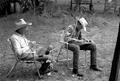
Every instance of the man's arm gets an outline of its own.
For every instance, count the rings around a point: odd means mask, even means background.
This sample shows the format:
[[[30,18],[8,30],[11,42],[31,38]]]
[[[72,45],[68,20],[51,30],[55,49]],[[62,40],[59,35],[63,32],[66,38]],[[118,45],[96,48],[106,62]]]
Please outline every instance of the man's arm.
[[[13,43],[14,51],[20,55],[22,55],[22,54],[27,52],[29,49],[29,47],[27,46],[23,48],[21,47],[20,43],[17,39],[12,37],[11,40],[12,45]]]
[[[25,38],[27,41],[30,48],[32,48],[38,43],[36,41],[32,41],[28,40]]]
[[[77,34],[78,36],[78,40],[82,40],[86,43],[90,42],[94,42],[92,40],[85,38],[82,37],[82,34],[80,30]]]

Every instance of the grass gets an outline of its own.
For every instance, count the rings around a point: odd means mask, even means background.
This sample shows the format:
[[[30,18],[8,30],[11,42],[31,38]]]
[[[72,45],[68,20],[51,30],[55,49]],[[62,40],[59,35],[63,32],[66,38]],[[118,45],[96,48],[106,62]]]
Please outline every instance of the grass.
[[[71,70],[68,69],[66,65],[66,62],[63,62],[56,65],[57,69],[58,67],[59,72],[57,73],[52,72],[52,76],[49,76],[49,77],[45,75],[43,79],[38,79],[38,76],[34,75],[34,74],[36,71],[34,66],[33,65],[19,64],[16,69],[17,69],[15,73],[15,71],[12,73],[10,78],[5,78],[5,76],[15,61],[15,59],[11,58],[12,57],[12,52],[7,42],[6,43],[7,38],[11,36],[16,28],[14,24],[14,22],[20,18],[24,18],[25,20],[33,23],[33,25],[29,30],[27,37],[28,39],[37,41],[38,42],[45,46],[48,44],[52,44],[55,48],[59,46],[60,46],[59,40],[60,32],[61,30],[66,28],[69,24],[73,24],[75,21],[70,15],[66,15],[66,18],[62,15],[58,17],[58,16],[54,18],[52,17],[46,17],[34,15],[30,12],[22,14],[16,14],[10,15],[6,17],[0,19],[0,58],[1,56],[0,63],[0,68],[1,66],[0,73],[0,81],[82,81],[80,78],[71,74]],[[97,50],[97,54],[98,66],[102,68],[103,70],[103,72],[94,72],[90,70],[89,69],[89,62],[90,56],[88,51],[87,54],[87,63],[88,65],[86,69],[85,70],[85,76],[83,81],[104,81],[108,81],[111,67],[112,57],[113,59],[114,50],[116,42],[118,29],[119,18],[111,14],[100,14],[96,13],[95,15],[88,13],[83,14],[73,13],[75,16],[76,14],[79,15],[84,16],[87,20],[89,24],[87,28],[88,33],[83,31],[83,35],[84,37],[92,39],[96,43],[98,51]],[[84,60],[84,52],[81,51],[80,56],[80,67]],[[53,54],[54,58],[56,58],[59,49],[57,49]],[[84,69],[80,69],[81,73],[84,73]],[[69,52],[71,59],[72,57],[72,52]],[[63,49],[63,52],[64,56],[66,52]]]

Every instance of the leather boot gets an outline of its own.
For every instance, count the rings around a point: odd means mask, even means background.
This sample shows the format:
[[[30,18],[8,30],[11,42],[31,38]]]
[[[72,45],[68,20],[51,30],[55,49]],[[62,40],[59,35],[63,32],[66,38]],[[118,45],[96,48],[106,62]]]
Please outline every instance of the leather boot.
[[[95,65],[91,65],[90,68],[91,70],[96,71],[103,71],[100,69],[96,67],[98,66]]]
[[[79,72],[78,69],[73,69],[73,74],[74,74],[78,76],[83,77],[84,75]]]

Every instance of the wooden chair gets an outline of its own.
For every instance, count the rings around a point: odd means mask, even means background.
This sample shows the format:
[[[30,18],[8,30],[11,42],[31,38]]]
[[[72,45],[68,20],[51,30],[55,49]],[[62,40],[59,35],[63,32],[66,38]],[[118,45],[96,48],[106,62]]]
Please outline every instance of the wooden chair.
[[[68,43],[64,41],[65,31],[62,31],[60,43],[61,43],[61,46],[59,51],[58,54],[56,61],[58,62],[63,61],[67,61],[67,65],[69,69],[73,69],[74,68],[70,67],[70,62],[68,61],[73,60],[69,58],[68,49]],[[59,56],[63,54],[62,52],[61,54],[62,49],[64,49],[68,52],[67,53],[66,59],[63,59],[59,60]],[[87,65],[87,55],[86,50],[84,50],[85,54],[85,62],[82,67],[86,67]],[[66,47],[65,48],[65,46],[66,46]]]
[[[82,6],[82,4],[89,5],[89,7],[90,11],[94,10],[92,0],[81,0],[83,1],[79,2],[79,7],[81,3]],[[78,3],[75,2],[75,0],[71,0],[70,3],[70,9],[72,10],[73,5]]]
[[[13,52],[16,59],[16,62],[12,67],[8,73],[6,77],[8,77],[11,73],[16,67],[18,64],[18,63],[22,62],[27,63],[31,64],[29,63],[34,63],[38,73],[38,74],[41,79],[41,76],[39,72],[39,70],[37,66],[36,61],[34,57],[34,53],[36,52],[31,52],[33,56],[34,59],[32,60],[23,60],[23,59],[18,57],[14,50],[14,48],[12,43],[9,38],[8,40],[7,38],[7,41],[9,44]]]

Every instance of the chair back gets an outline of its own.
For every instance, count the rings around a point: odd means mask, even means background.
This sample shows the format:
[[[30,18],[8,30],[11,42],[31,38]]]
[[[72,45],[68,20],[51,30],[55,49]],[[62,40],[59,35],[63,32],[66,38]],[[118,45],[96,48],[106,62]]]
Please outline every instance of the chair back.
[[[64,48],[68,49],[68,42],[65,41],[66,31],[67,30],[63,30],[62,32],[61,30],[61,35],[60,39],[61,47],[60,49]],[[68,53],[68,50],[67,51]]]
[[[65,32],[66,31],[62,30],[60,36],[60,42],[64,42]]]
[[[69,42],[65,41],[66,37],[66,30],[64,30],[62,31],[61,32],[60,42],[65,43],[63,44],[67,43],[66,44]]]
[[[10,46],[10,47],[12,50],[16,59],[17,60],[21,60],[17,57],[19,56],[15,53],[15,49],[12,43],[10,38],[8,38],[7,41]]]

